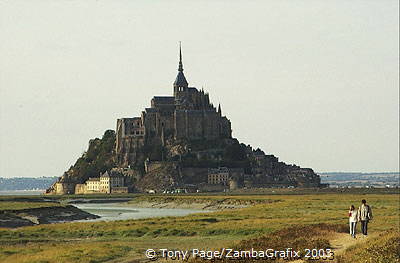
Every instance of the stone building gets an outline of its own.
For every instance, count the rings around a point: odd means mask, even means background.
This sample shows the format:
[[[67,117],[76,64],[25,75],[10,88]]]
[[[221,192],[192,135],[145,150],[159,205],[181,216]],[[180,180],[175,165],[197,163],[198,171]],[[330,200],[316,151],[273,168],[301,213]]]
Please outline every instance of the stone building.
[[[209,169],[208,174],[208,184],[220,184],[225,185],[228,183],[229,177],[229,169],[225,167],[218,167],[220,168],[215,168]]]
[[[122,175],[115,172],[110,172],[106,171],[106,172],[100,175],[100,177],[90,178],[83,184],[75,184],[75,194],[80,194],[101,193],[127,193],[129,188],[124,185],[124,178]]]
[[[86,192],[86,184],[84,183],[82,184],[76,184],[75,187],[75,194],[85,194]]]
[[[180,47],[178,74],[173,84],[173,96],[156,96],[152,98],[150,107],[145,109],[142,113],[140,117],[126,118],[118,119],[116,129],[116,151],[118,164],[122,167],[126,167],[135,163],[140,153],[140,149],[146,144],[150,143],[164,145],[167,138],[180,139],[206,139],[231,138],[231,121],[224,116],[222,116],[221,107],[216,108],[210,101],[209,94],[194,87],[190,87],[183,72],[182,53]]]
[[[127,192],[127,187],[124,186],[124,177],[118,174],[114,173],[108,173],[107,171],[101,175],[99,179],[100,179],[100,192],[104,193],[121,192]],[[126,190],[123,189],[126,188]]]
[[[100,192],[100,178],[90,178],[86,181],[85,185],[86,185],[85,193],[98,192]]]
[[[54,185],[55,194],[73,194],[74,192],[74,190],[75,184],[74,184],[70,182],[56,182]]]
[[[243,179],[244,173],[244,172],[243,168],[234,168],[221,167],[217,168],[214,168],[208,169],[208,184],[216,184],[227,185],[231,185],[231,181],[233,181],[237,189],[239,182]]]

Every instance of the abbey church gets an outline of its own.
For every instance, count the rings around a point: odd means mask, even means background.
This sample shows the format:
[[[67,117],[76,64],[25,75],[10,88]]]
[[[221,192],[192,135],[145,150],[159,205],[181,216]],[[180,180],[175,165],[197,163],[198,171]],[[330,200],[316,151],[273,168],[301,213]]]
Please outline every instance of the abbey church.
[[[164,146],[166,137],[171,137],[177,140],[182,139],[193,140],[200,139],[211,140],[221,138],[231,138],[232,133],[230,120],[222,116],[220,104],[217,110],[210,101],[209,94],[194,87],[189,87],[188,82],[183,72],[182,53],[180,46],[179,55],[179,62],[178,73],[173,85],[173,96],[156,96],[151,99],[151,107],[142,112],[140,117],[124,118],[117,120],[116,135],[116,150],[118,162],[121,166],[125,166],[135,163],[139,149],[146,143],[160,143]]]

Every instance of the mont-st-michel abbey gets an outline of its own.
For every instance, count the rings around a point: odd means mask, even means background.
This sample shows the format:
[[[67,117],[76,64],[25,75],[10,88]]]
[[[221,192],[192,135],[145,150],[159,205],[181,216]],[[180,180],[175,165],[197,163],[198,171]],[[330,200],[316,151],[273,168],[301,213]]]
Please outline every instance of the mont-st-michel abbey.
[[[47,190],[47,194],[80,194],[103,193],[148,192],[193,192],[232,191],[242,188],[286,187],[320,187],[320,177],[310,168],[302,168],[296,165],[284,163],[272,154],[266,154],[261,149],[240,143],[237,139],[232,137],[231,121],[222,114],[221,105],[217,107],[213,105],[207,92],[190,86],[184,74],[181,45],[180,45],[178,71],[173,86],[173,96],[156,96],[151,99],[151,105],[135,117],[121,118],[117,120],[115,131],[107,129],[102,138],[90,140],[88,150]]]
[[[200,139],[211,140],[227,138],[231,138],[232,133],[230,120],[221,114],[221,107],[216,108],[210,103],[209,94],[194,87],[189,87],[188,82],[183,72],[182,52],[180,47],[178,73],[173,85],[173,96],[155,96],[151,101],[151,107],[146,109],[142,113],[140,117],[118,119],[116,133],[116,151],[119,164],[126,166],[135,163],[138,149],[148,143],[156,143],[164,145],[167,138],[191,140],[196,140]]]

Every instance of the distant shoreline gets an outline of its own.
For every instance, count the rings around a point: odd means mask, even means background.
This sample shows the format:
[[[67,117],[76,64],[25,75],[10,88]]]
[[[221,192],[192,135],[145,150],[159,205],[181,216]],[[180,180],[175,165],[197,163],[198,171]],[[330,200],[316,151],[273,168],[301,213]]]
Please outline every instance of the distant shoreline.
[[[9,195],[40,195],[44,193],[45,192],[44,188],[43,190],[0,190],[0,196]]]

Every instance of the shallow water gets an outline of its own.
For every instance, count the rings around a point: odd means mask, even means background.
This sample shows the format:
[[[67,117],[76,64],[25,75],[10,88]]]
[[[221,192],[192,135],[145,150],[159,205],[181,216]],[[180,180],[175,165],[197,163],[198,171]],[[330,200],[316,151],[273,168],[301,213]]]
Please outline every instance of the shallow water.
[[[76,207],[87,212],[100,216],[101,218],[90,220],[82,220],[86,222],[89,221],[110,221],[132,219],[151,218],[155,217],[174,216],[184,216],[189,214],[207,212],[211,212],[207,210],[183,209],[178,209],[156,208],[142,208],[127,206],[123,204],[119,203],[91,203],[89,204],[72,204]]]

